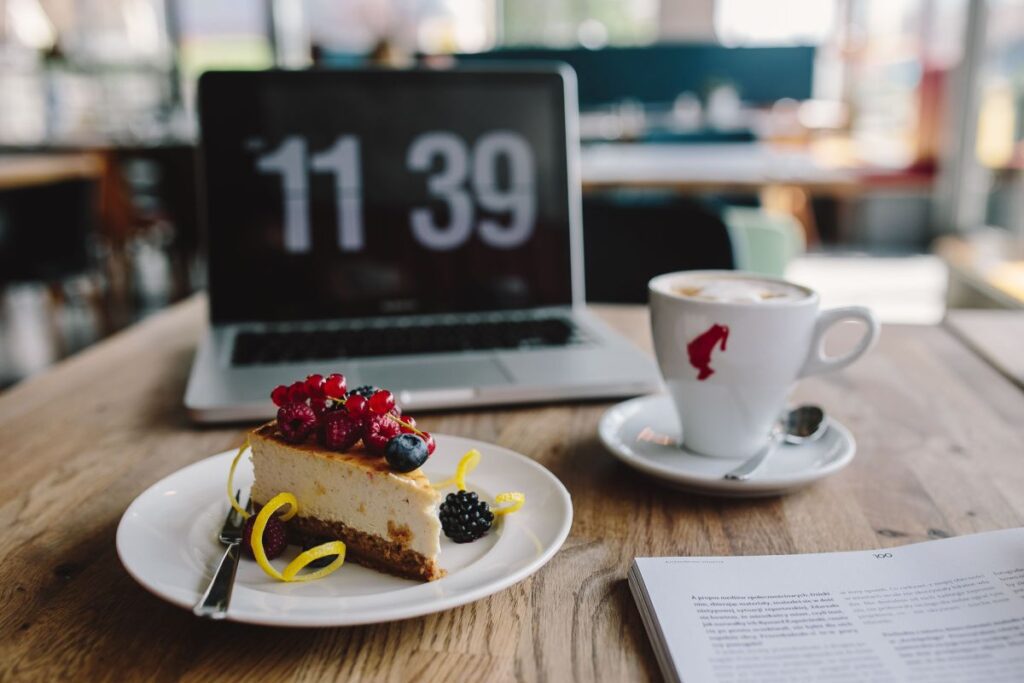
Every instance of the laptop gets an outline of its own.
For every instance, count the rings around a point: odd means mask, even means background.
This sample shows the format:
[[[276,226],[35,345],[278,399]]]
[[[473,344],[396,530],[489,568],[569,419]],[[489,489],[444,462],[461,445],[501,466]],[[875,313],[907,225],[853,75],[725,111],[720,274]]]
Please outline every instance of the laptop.
[[[201,185],[208,246],[210,327],[197,350],[184,401],[192,418],[204,422],[264,419],[275,414],[269,390],[312,374],[345,373],[349,386],[372,385],[390,388],[407,411],[621,396],[650,392],[660,385],[654,361],[585,310],[575,79],[566,67],[508,69],[209,72],[199,80],[198,102],[201,131]]]

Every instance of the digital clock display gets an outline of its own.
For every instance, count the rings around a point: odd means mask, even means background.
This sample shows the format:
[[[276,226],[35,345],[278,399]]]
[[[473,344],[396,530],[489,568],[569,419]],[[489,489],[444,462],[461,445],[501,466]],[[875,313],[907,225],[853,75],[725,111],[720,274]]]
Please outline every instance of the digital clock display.
[[[208,72],[200,81],[203,168],[210,265],[211,308],[214,320],[273,320],[507,309],[571,303],[569,204],[564,83],[555,72],[313,71],[295,72]]]

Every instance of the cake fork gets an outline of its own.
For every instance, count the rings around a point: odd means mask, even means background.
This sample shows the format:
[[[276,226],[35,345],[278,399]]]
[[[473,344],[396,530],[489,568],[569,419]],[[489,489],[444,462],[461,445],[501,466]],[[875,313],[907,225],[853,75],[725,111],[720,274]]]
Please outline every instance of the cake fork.
[[[227,547],[205,592],[193,609],[194,614],[201,617],[218,620],[226,618],[238,564],[245,519],[232,505],[217,538]],[[239,501],[240,491],[236,491],[235,501]],[[250,499],[247,508],[251,512],[252,501]]]

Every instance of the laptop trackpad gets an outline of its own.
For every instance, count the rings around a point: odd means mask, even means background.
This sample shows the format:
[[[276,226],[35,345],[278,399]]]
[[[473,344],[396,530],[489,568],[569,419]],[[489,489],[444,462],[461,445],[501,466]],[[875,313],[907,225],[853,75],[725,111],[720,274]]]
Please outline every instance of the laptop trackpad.
[[[444,388],[466,388],[509,384],[511,380],[493,357],[469,357],[450,359],[395,359],[384,362],[367,361],[358,363],[358,373],[363,383],[389,388],[393,391]]]

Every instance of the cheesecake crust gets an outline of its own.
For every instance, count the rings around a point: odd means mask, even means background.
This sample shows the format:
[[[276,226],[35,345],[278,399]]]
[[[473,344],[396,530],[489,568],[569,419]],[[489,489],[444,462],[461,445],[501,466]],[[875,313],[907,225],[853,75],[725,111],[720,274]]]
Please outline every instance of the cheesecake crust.
[[[339,521],[330,521],[312,517],[305,517],[300,514],[285,522],[289,544],[301,546],[307,543],[327,542],[324,539],[339,540],[346,544],[346,561],[352,561],[363,566],[404,578],[425,581],[432,581],[445,577],[446,571],[429,558],[398,543],[354,529]],[[262,505],[254,504],[255,513],[261,509]]]
[[[285,523],[290,541],[298,545],[325,539],[337,539],[346,543],[346,560],[351,560],[363,566],[404,578],[425,581],[432,581],[444,577],[446,572],[432,560],[396,542],[353,529],[342,522],[323,520],[313,517],[304,517],[300,514]]]

